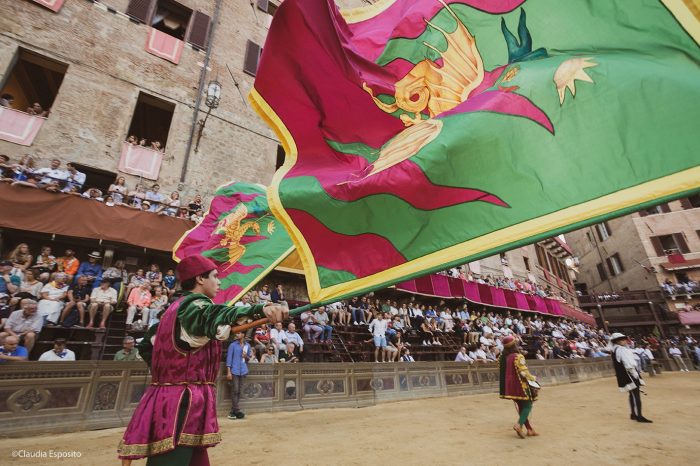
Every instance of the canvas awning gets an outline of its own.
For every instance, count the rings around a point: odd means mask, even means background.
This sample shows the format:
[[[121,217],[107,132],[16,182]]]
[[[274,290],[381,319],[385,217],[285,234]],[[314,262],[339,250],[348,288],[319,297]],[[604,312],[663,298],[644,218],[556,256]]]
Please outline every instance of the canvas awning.
[[[660,264],[661,267],[668,271],[673,271],[698,268],[700,267],[700,259],[692,259],[684,262],[675,263],[669,262]]]
[[[77,196],[60,193],[53,193],[25,186],[13,186],[0,182],[0,227],[74,237],[114,241],[162,251],[171,251],[175,243],[186,231],[195,226],[192,221],[142,211],[122,206],[109,207],[102,203]]]

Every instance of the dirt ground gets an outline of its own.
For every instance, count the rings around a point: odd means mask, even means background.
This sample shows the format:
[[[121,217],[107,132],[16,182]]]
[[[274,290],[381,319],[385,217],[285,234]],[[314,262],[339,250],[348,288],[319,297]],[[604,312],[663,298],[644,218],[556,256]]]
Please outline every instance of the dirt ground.
[[[618,392],[613,378],[545,388],[533,410],[532,423],[542,436],[518,440],[511,428],[516,418],[512,403],[491,394],[397,402],[362,408],[310,410],[296,412],[252,414],[242,421],[220,420],[224,441],[209,452],[212,465],[426,465],[572,465],[700,465],[697,430],[700,413],[700,372],[666,374],[648,379],[647,396],[643,397],[644,415],[653,420],[654,424],[642,424],[630,421],[627,396]],[[30,438],[0,440],[0,465],[119,465],[115,452],[123,428],[69,434],[47,435]],[[29,451],[79,451],[82,457],[61,459],[13,458],[12,452],[23,449]],[[133,465],[144,465],[146,461],[135,461]]]

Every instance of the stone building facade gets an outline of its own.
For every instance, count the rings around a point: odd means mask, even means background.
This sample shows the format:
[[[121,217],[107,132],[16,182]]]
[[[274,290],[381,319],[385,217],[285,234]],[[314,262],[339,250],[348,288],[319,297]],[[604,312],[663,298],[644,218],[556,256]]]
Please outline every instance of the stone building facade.
[[[695,313],[687,312],[700,303],[700,288],[691,284],[700,282],[700,195],[694,195],[576,231],[567,234],[567,239],[578,259],[579,273],[576,286],[583,295],[580,299],[583,308],[597,311],[597,317],[612,328],[631,331],[630,326],[640,333],[650,332],[650,327],[658,327],[662,333],[698,333],[698,327],[684,323]],[[664,289],[664,282],[671,285]]]
[[[180,189],[182,198],[190,198],[196,191],[208,197],[218,185],[233,179],[268,184],[276,168],[278,141],[273,133],[251,108],[246,97],[255,78],[245,71],[247,50],[254,67],[257,49],[248,42],[262,47],[271,16],[261,8],[274,12],[275,2],[251,2],[244,0],[117,0],[66,1],[56,13],[34,1],[0,2],[0,87],[15,96],[15,109],[24,110],[30,103],[20,88],[49,82],[54,89],[27,89],[27,95],[50,94],[41,105],[52,110],[30,146],[0,140],[0,152],[15,161],[26,155],[34,156],[40,166],[46,166],[51,158],[75,162],[104,175],[125,175],[131,188],[139,181],[139,177],[118,172],[118,165],[124,142],[133,128],[139,103],[145,101],[151,111],[140,115],[140,127],[147,133],[152,123],[160,127],[165,150],[158,180],[142,180],[148,184],[158,181],[164,193]],[[179,64],[174,63],[145,51],[151,27],[125,14],[139,14],[139,8],[146,12],[149,22],[174,25],[184,37]],[[202,120],[208,109],[202,97],[198,114],[194,116],[200,81],[204,82],[203,95],[210,80],[217,80],[223,89],[220,104],[208,118],[198,150],[194,150],[197,134],[195,121]],[[199,15],[199,38],[192,29],[195,15]],[[170,114],[169,128],[163,121],[163,113],[153,107]],[[17,62],[31,62],[24,70],[17,71]],[[42,72],[55,77],[47,81],[41,76]],[[210,55],[207,69],[203,70],[209,50]]]
[[[634,290],[658,291],[663,283],[669,280],[673,285],[690,280],[700,282],[700,197],[696,196],[663,204],[656,207],[567,234],[567,240],[578,257],[580,273],[578,280],[580,289],[593,293]],[[678,308],[681,303],[674,302],[672,308]]]

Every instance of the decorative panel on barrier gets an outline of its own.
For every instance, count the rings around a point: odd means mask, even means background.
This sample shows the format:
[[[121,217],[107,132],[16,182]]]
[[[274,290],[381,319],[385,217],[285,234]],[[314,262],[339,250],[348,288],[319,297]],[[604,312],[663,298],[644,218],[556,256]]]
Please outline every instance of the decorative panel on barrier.
[[[242,388],[241,406],[248,412],[295,410],[309,408],[366,406],[379,402],[440,396],[447,396],[497,392],[499,383],[499,373],[496,364],[470,365],[452,362],[422,362],[412,363],[347,363],[252,365]],[[7,363],[3,365],[3,377],[0,381],[0,436],[19,436],[125,426],[150,380],[145,364],[137,362],[92,361],[54,362]],[[601,360],[567,361],[528,361],[531,371],[537,375],[545,386],[614,375],[610,359],[606,358]],[[223,366],[217,384],[219,414],[223,415],[230,409],[230,396]]]

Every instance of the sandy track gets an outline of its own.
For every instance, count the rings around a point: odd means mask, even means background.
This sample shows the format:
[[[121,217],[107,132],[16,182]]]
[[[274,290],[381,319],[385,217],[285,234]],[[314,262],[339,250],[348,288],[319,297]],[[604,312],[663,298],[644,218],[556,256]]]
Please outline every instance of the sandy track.
[[[648,379],[647,396],[643,398],[644,412],[655,424],[640,424],[629,420],[627,397],[617,391],[614,380],[610,379],[546,388],[535,405],[532,422],[542,436],[523,440],[517,439],[511,427],[515,419],[515,412],[511,402],[498,399],[494,394],[398,402],[358,409],[329,409],[295,412],[254,414],[242,421],[220,420],[224,442],[209,451],[212,465],[327,465],[331,464],[354,465],[448,465],[465,464],[488,465],[655,465],[663,464],[684,465],[700,464],[697,429],[700,418],[700,372],[687,373],[665,373],[659,377]],[[47,465],[51,464],[94,465],[119,464],[114,451],[124,429],[109,429],[97,431],[0,440],[0,465]],[[81,452],[81,459],[44,459],[12,458],[12,450],[76,450]]]

